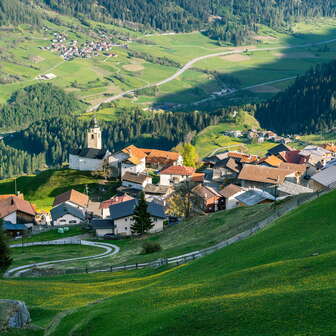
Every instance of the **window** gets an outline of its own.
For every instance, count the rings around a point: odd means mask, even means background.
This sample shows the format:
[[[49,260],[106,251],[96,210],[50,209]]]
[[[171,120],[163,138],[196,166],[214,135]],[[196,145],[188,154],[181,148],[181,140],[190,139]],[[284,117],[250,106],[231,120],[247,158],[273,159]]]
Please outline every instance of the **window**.
[[[67,221],[64,219],[62,219],[58,222],[65,223]]]
[[[127,229],[129,228],[125,227],[125,231],[129,230]]]
[[[70,219],[69,224],[76,224],[77,222],[77,220],[71,220]]]
[[[94,139],[94,134],[91,134],[91,139]]]
[[[128,218],[125,218],[125,222],[129,221],[128,220]]]

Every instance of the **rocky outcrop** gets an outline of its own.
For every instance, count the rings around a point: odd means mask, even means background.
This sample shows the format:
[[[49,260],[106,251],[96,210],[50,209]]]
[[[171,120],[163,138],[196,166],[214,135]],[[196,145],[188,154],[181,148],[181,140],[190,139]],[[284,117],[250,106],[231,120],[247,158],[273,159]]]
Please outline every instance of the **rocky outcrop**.
[[[21,301],[11,300],[6,300],[0,299],[0,332],[7,329],[12,328],[20,328],[27,327],[31,321],[29,312],[25,303]]]

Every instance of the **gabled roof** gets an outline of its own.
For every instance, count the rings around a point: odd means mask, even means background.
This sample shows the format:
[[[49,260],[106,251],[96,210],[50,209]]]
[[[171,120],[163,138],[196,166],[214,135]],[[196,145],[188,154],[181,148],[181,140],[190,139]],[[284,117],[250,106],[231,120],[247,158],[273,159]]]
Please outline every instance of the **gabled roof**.
[[[78,192],[77,190],[72,189],[68,191],[61,194],[57,196],[56,197],[54,201],[53,206],[57,206],[57,205],[68,201],[75,204],[85,208],[87,207],[89,202],[89,198],[86,194]]]
[[[209,187],[200,184],[198,185],[192,189],[192,192],[200,197],[205,200],[207,200],[214,197],[219,198],[222,196],[216,191],[213,188]]]
[[[191,180],[194,182],[203,182],[205,178],[205,173],[196,173],[196,172],[192,174]]]
[[[242,203],[248,206],[252,206],[260,203],[267,200],[275,200],[274,196],[268,193],[258,189],[251,189],[237,196],[236,197],[237,200]]]
[[[129,158],[124,161],[125,162],[129,164],[136,165],[140,164],[141,163],[141,159],[135,156],[130,156]]]
[[[242,167],[242,165],[239,161],[241,160],[238,158],[236,159],[234,158],[229,157],[227,158],[219,161],[214,165],[214,169],[221,168],[227,168],[233,171],[234,172],[239,173]]]
[[[240,159],[240,162],[243,163],[252,163],[257,161],[258,160],[258,156],[254,155],[244,154],[246,153],[234,152],[228,152],[227,155],[231,158]]]
[[[180,157],[181,156],[179,153],[175,152],[161,150],[155,149],[141,149],[147,154],[147,158],[159,158],[166,159],[174,161],[177,161]]]
[[[309,193],[313,192],[313,190],[304,186],[287,181],[285,181],[285,182],[277,187],[278,191],[280,191],[289,195],[297,195],[305,193]]]
[[[151,184],[147,184],[144,189],[144,192],[150,194],[166,195],[171,189],[171,187],[170,186],[158,185]]]
[[[138,203],[139,202],[135,199],[128,201],[125,202],[112,205],[109,207],[110,213],[110,219],[115,220],[117,219],[126,217],[131,216],[134,214],[134,210]],[[154,202],[149,202],[148,205],[148,212],[149,212],[151,216],[161,218],[166,218],[166,216],[164,212],[164,207]]]
[[[268,150],[268,155],[276,155],[280,153],[281,152],[291,151],[294,150],[290,147],[286,145],[281,143],[282,144],[277,145],[274,147]]]
[[[90,223],[93,229],[114,229],[114,224],[113,220],[109,219],[94,219],[96,218],[92,219]]]
[[[195,171],[195,168],[191,167],[183,166],[179,166],[175,165],[177,166],[171,166],[160,171],[159,174],[164,175],[175,175],[188,176],[192,176]]]
[[[34,216],[36,215],[36,212],[31,203],[16,196],[11,196],[7,198],[5,198],[0,200],[0,218],[6,217],[8,215],[16,211],[21,211],[19,212],[25,213],[29,215]]]
[[[303,173],[307,170],[307,165],[305,164],[299,164],[284,162],[282,162],[279,167],[279,168],[283,169],[287,169],[290,170],[294,172]]]
[[[323,148],[329,151],[336,153],[336,145],[332,143],[330,143],[322,145]]]
[[[300,151],[298,150],[294,150],[290,151],[286,151],[278,153],[278,154],[285,162],[299,164],[307,163],[309,160],[309,156],[300,155]]]
[[[229,185],[223,188],[220,192],[221,195],[226,198],[229,198],[239,193],[243,190],[242,188],[234,184],[229,184]]]
[[[127,171],[122,177],[122,181],[126,181],[138,184],[141,184],[145,182],[147,178],[148,180],[150,177],[144,174],[140,174],[129,172]]]
[[[131,156],[137,157],[138,159],[142,159],[146,157],[147,156],[143,149],[137,147],[133,145],[131,145],[125,148],[121,151]]]
[[[122,194],[124,195],[116,195],[107,200],[104,201],[100,203],[100,209],[105,209],[110,207],[111,205],[120,203],[124,202],[135,199],[127,194]]]
[[[62,203],[51,209],[50,213],[51,213],[52,218],[54,221],[62,217],[67,214],[69,214],[73,216],[82,220],[86,219],[85,218],[85,216],[82,210],[78,208],[67,203]]]
[[[293,173],[291,170],[287,169],[274,168],[263,166],[245,164],[238,177],[239,179],[244,180],[273,184],[280,184],[284,182],[285,178]]]
[[[283,164],[283,161],[276,156],[274,155],[270,155],[260,160],[259,163],[265,163],[273,167],[279,167],[282,162]]]
[[[334,189],[336,188],[336,166],[332,166],[328,168],[327,168],[312,176],[311,179],[324,186],[327,188]]]

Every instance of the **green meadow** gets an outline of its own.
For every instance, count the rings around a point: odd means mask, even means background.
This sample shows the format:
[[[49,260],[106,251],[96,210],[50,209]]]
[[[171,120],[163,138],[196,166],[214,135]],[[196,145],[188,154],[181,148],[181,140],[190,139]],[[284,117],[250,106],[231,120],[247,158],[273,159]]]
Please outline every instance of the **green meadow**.
[[[157,95],[153,96],[140,95],[134,98],[123,98],[122,104],[137,105],[147,107],[154,103],[159,106],[164,103],[187,104],[201,100],[226,87],[240,89],[259,84],[283,79],[301,74],[318,63],[326,62],[334,58],[336,44],[331,42],[326,49],[319,46],[296,49],[288,47],[329,40],[335,37],[336,20],[330,19],[316,20],[296,24],[292,34],[276,32],[262,25],[255,42],[243,47],[222,46],[199,32],[165,35],[155,34],[147,35],[114,25],[100,24],[101,27],[128,34],[133,39],[127,42],[129,50],[139,52],[156,57],[164,57],[183,65],[197,57],[219,52],[257,48],[258,51],[240,54],[209,58],[198,62],[176,79],[159,87]],[[91,28],[85,27],[75,18],[48,12],[49,15],[57,16],[61,23],[61,27],[46,21],[47,31],[37,31],[23,25],[1,35],[0,40],[1,54],[3,56],[0,75],[17,76],[13,83],[0,84],[0,104],[5,103],[16,90],[36,82],[36,76],[51,72],[57,76],[52,82],[69,92],[73,92],[77,97],[87,103],[88,107],[97,105],[112,96],[128,90],[132,90],[156,83],[169,77],[177,71],[177,67],[158,64],[141,59],[129,56],[127,48],[113,47],[112,52],[118,57],[108,57],[102,53],[97,57],[86,59],[77,58],[71,61],[65,61],[55,53],[40,48],[50,45],[53,32],[63,32],[68,35],[68,39],[74,39],[80,42],[95,39],[90,36],[91,30],[99,26],[98,22],[90,21]],[[291,81],[287,81],[266,85],[227,97],[221,98],[228,103],[235,103],[241,101],[242,95],[248,100],[265,99],[287,87]],[[114,120],[113,111],[98,111],[98,117],[105,120]],[[228,79],[220,79],[214,76],[214,72],[231,77],[241,84],[233,86]],[[283,49],[268,51],[261,50],[270,47],[280,47]]]
[[[101,199],[95,199],[104,195],[104,199],[107,199],[113,195],[119,183],[110,182],[106,184],[101,179],[94,177],[88,172],[75,171],[68,169],[63,170],[49,170],[42,172],[37,175],[33,175],[23,176],[16,178],[16,184],[17,190],[24,194],[25,199],[30,201],[39,210],[50,210],[52,206],[54,199],[57,195],[69,190],[74,189],[80,192],[86,192],[86,188],[91,199],[101,201]],[[0,194],[11,194],[15,192],[15,183],[14,179],[10,179],[0,181]]]
[[[1,279],[0,297],[23,300],[29,305],[34,325],[47,329],[46,335],[93,335],[97,336],[122,335],[171,335],[298,336],[329,336],[336,333],[334,302],[336,273],[334,267],[336,251],[334,227],[336,220],[334,191],[302,206],[279,219],[272,225],[249,238],[188,264],[177,267],[127,272],[62,276],[49,278]],[[4,336],[23,335],[43,335],[45,331],[36,329],[5,333]]]

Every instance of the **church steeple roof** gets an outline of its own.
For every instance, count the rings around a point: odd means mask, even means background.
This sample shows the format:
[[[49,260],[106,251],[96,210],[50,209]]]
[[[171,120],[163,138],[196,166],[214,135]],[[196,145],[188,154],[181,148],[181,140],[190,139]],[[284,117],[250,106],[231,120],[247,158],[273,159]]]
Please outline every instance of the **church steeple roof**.
[[[96,116],[94,116],[90,123],[90,128],[98,128],[99,126],[97,121]]]

